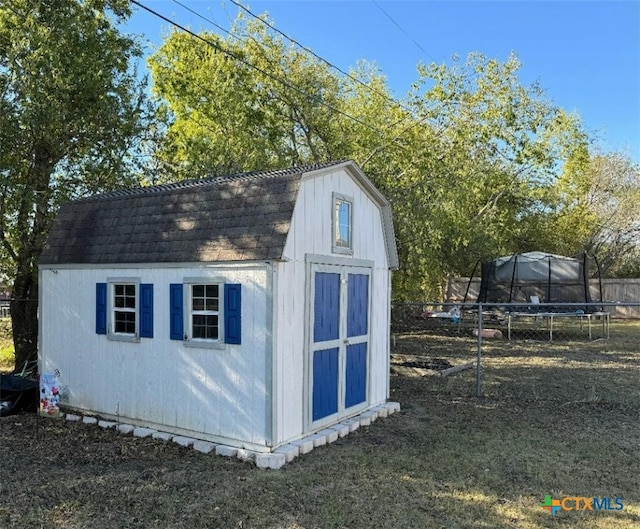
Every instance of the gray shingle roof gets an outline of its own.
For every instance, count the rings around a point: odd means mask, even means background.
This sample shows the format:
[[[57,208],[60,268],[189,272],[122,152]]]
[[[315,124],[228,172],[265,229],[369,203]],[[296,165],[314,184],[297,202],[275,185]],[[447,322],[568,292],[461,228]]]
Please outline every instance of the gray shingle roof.
[[[276,171],[250,172],[143,188],[121,190],[64,204],[55,220],[40,258],[40,264],[87,264],[201,262],[276,259],[282,257],[302,175],[307,172],[332,166],[343,162],[333,162]]]

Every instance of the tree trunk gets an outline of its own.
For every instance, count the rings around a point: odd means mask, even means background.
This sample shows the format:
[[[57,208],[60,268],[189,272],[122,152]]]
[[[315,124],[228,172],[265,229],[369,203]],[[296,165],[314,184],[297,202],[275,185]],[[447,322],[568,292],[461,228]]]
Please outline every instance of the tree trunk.
[[[54,165],[52,151],[44,141],[34,148],[34,161],[27,178],[27,186],[17,224],[23,234],[16,255],[16,272],[10,306],[15,354],[15,368],[22,369],[26,361],[37,360],[38,342],[38,273],[37,264],[51,224],[51,217],[49,213],[49,202],[51,195],[50,180]]]
[[[34,280],[34,271],[29,270],[30,266],[27,263],[24,270],[18,272],[13,284],[13,295],[10,304],[10,310],[12,323],[13,339],[15,351],[15,369],[20,370],[28,360],[37,360],[38,316],[37,281]]]

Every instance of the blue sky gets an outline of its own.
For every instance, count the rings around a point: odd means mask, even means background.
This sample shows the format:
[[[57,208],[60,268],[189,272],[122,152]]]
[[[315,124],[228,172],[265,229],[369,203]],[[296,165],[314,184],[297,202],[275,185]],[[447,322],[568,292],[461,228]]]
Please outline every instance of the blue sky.
[[[537,80],[557,105],[579,114],[588,130],[597,138],[600,149],[626,152],[640,164],[640,0],[496,1],[432,0],[254,0],[245,4],[255,13],[268,12],[276,27],[344,71],[361,59],[375,62],[386,77],[395,97],[402,97],[417,78],[416,67],[417,62],[451,62],[452,55],[457,54],[462,60],[473,50],[504,62],[515,51],[523,65],[519,77],[525,85]],[[172,0],[139,0],[144,4],[192,30],[220,31]],[[228,29],[239,9],[228,0],[178,0],[183,4]],[[144,36],[150,43],[150,51],[170,29],[169,24],[134,6],[134,14],[125,29]]]

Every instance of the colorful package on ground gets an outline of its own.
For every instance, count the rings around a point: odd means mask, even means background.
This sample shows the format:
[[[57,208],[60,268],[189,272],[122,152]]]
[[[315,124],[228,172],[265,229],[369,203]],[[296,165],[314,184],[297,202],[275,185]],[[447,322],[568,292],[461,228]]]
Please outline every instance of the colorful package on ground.
[[[50,417],[58,417],[60,414],[60,397],[58,377],[54,374],[40,374],[40,415]]]

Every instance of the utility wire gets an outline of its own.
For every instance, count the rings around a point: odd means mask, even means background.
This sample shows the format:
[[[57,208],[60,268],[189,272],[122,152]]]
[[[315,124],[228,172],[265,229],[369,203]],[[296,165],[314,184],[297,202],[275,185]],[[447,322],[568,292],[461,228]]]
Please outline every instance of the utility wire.
[[[323,63],[339,72],[354,82],[381,96],[391,103],[406,111],[406,115],[396,122],[389,126],[393,127],[399,125],[413,116],[413,110],[403,104],[399,101],[363,82],[317,54],[271,24],[266,20],[255,14],[249,9],[236,0],[230,0],[233,4],[264,24],[304,51],[310,54]],[[135,4],[152,13],[182,30],[214,47],[215,51],[220,51],[299,93],[309,100],[313,97],[294,85],[270,74],[220,46],[194,33],[171,20],[143,5],[138,0],[130,0]],[[435,63],[439,62],[421,46],[376,0],[371,0],[375,5],[400,31],[406,35],[421,52]],[[434,119],[429,114],[408,125],[389,141],[406,150],[406,146],[401,141],[402,136],[412,129]],[[220,25],[177,0],[172,1],[201,19],[211,24],[228,35],[242,42],[242,38],[234,34]],[[358,123],[379,134],[383,135],[382,131],[376,127],[370,125],[361,120],[342,111],[323,101],[318,101],[321,105]],[[379,152],[385,150],[385,146],[380,143],[363,162],[366,163]],[[466,117],[471,117],[466,108],[461,106],[460,110]],[[441,133],[443,129],[436,128],[436,133]],[[498,149],[499,153],[503,158],[507,157]]]
[[[248,8],[236,0],[230,0],[232,3],[255,19],[261,22],[277,33],[279,34],[298,47],[322,62],[329,67],[334,69],[352,81],[366,88],[373,93],[381,96],[390,102],[411,113],[413,111],[400,102],[387,94],[376,89],[350,74],[319,55],[309,48],[303,45],[295,39],[277,28],[266,20],[253,12]]]
[[[344,75],[353,81],[363,86],[372,92],[380,95],[393,104],[397,105],[408,113],[406,115],[389,126],[394,127],[401,124],[413,116],[413,110],[386,94],[364,83],[317,54],[307,47],[303,45],[271,24],[266,20],[255,14],[249,9],[236,0],[229,0],[235,5],[257,20],[261,22],[279,34],[304,51],[312,55],[320,61]],[[183,4],[178,0],[173,0],[173,2],[183,7],[193,14],[217,27],[229,35],[241,40],[241,38],[235,35],[201,14]],[[416,122],[410,124],[393,137],[392,142],[398,142],[405,133],[414,128],[428,121],[432,117],[427,115]],[[382,145],[379,145],[366,160],[368,161],[374,154],[383,150]]]
[[[236,0],[229,0],[235,5],[257,20],[261,22],[279,34],[304,51],[310,54],[331,68],[336,70],[354,82],[361,85],[370,91],[381,96],[391,103],[397,105],[408,113],[408,114],[390,126],[395,126],[401,124],[413,115],[413,111],[395,99],[363,82],[322,57],[318,55],[309,48],[303,45],[271,24],[266,20],[255,14],[249,9]],[[228,35],[242,41],[242,39],[210,19],[201,14],[177,0],[171,0],[201,19],[208,22]],[[401,135],[406,131],[411,129],[413,124],[400,133],[394,140],[398,140]],[[420,124],[427,120],[423,118],[417,123]]]
[[[216,43],[197,34],[185,27],[143,4],[137,0],[129,0],[134,4],[157,17],[167,22],[173,26],[210,46],[216,50],[253,69],[273,80],[301,94],[310,101],[315,101],[329,109],[375,132],[382,135],[384,132],[358,118],[354,117],[322,100],[319,101],[303,90],[285,80],[270,73]]]
[[[172,0],[172,1],[191,13],[203,20],[211,24],[218,29],[230,36],[235,38],[239,38],[231,32],[225,28],[214,21],[206,17],[178,0]]]
[[[228,30],[214,21],[191,8],[186,5],[178,0],[171,0],[175,3],[196,16],[205,21],[209,23],[229,36],[243,43],[244,43],[242,37],[239,36]],[[249,39],[250,37],[256,45],[262,49],[262,47],[260,44],[253,36],[249,35]]]
[[[137,0],[131,0],[131,2],[175,27],[205,43],[220,52],[238,61],[304,96],[308,100],[316,101],[327,108],[355,122],[360,124],[384,137],[385,132],[323,101],[318,101],[305,91],[251,63],[229,50],[224,48],[218,44],[195,33],[176,22],[146,6]],[[262,21],[270,27],[301,48],[310,53],[320,60],[351,78],[355,79],[313,52],[278,30],[233,0],[230,1],[242,8],[255,18]],[[402,136],[410,130],[428,121],[432,117],[428,115],[412,123],[411,123],[393,137],[390,142],[406,151],[407,146],[401,142]],[[241,38],[177,0],[172,1],[200,18],[210,23],[228,35],[240,40]],[[388,100],[406,110],[409,114],[389,126],[393,127],[400,124],[410,118],[413,114],[411,110],[392,98],[379,92]],[[381,143],[365,159],[366,164],[375,154],[385,150],[385,146]],[[375,90],[358,80],[356,80],[371,90]]]
[[[439,62],[421,46],[387,11],[381,6],[377,0],[371,0],[375,6],[403,33],[410,39],[417,48],[435,63]],[[425,116],[416,122],[411,124],[399,133],[398,137],[402,135],[409,130],[423,123],[429,119],[429,116]],[[464,106],[459,106],[458,109],[466,118],[473,118],[473,116]],[[475,73],[468,77],[470,79],[478,77],[480,75]],[[504,159],[505,155],[500,151],[498,151]],[[235,3],[234,0],[231,1]]]
[[[429,54],[409,33],[375,0],[371,0],[374,4],[397,28],[409,38],[418,49],[433,61],[437,63],[438,61]]]
[[[390,125],[393,127],[401,124],[415,115],[413,110],[392,97],[378,90],[363,82],[317,54],[310,49],[277,28],[261,17],[255,14],[248,8],[243,5],[237,0],[229,0],[235,5],[255,19],[260,21],[271,29],[279,34],[301,49],[310,54],[325,64],[341,73],[351,80],[363,86],[373,93],[380,95],[388,101],[406,111],[407,115]],[[431,119],[430,115],[420,119],[416,122],[410,124],[398,134],[394,137],[393,141],[399,140],[403,134]],[[385,14],[396,26],[401,27],[379,6],[378,6]],[[422,51],[434,60],[429,54],[416,43]],[[177,0],[172,1],[177,2]]]

